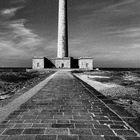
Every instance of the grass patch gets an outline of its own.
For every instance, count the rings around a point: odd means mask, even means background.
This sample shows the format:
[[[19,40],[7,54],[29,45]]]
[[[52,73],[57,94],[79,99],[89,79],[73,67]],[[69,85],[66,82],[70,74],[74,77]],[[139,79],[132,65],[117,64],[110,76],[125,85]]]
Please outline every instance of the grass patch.
[[[2,106],[8,103],[14,99],[15,98],[29,90],[29,89],[33,87],[50,75],[54,73],[54,72],[49,71],[41,72],[35,71],[31,71],[33,72],[1,72],[0,75],[0,106]]]
[[[34,78],[39,76],[39,73],[37,72],[4,72],[0,73],[0,80],[6,82],[12,82],[16,83],[22,81],[26,81]]]

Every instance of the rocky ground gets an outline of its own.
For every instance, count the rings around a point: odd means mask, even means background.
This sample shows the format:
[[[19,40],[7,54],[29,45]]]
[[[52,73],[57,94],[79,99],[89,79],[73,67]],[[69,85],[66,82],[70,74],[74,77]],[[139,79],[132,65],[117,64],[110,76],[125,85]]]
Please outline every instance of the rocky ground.
[[[24,93],[29,90],[29,89],[33,87],[43,80],[51,74],[54,72],[49,71],[41,72],[33,71],[31,72],[1,72],[0,75],[0,105],[1,107],[5,105],[20,95]]]
[[[140,117],[140,72],[138,71],[95,71],[93,72],[82,72],[81,76],[86,76],[88,81],[92,82],[90,84],[97,90],[109,98],[111,98],[113,101],[127,109],[130,113],[137,117]]]

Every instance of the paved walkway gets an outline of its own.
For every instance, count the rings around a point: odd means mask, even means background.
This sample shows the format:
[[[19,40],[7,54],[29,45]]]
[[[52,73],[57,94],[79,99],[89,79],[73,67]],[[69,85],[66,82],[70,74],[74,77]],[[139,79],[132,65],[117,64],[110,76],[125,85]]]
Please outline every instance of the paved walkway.
[[[47,85],[43,88],[35,95],[25,103],[21,105],[18,109],[8,116],[4,122],[0,124],[0,140],[61,140],[140,140],[139,134],[135,131],[108,108],[104,104],[101,100],[94,96],[75,78],[68,72],[57,72],[57,74],[49,81]]]

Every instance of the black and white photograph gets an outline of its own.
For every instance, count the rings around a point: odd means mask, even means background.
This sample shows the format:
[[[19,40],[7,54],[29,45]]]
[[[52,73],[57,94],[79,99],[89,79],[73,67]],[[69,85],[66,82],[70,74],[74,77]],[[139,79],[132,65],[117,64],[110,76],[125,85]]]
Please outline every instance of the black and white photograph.
[[[140,140],[140,0],[0,0],[0,140]]]

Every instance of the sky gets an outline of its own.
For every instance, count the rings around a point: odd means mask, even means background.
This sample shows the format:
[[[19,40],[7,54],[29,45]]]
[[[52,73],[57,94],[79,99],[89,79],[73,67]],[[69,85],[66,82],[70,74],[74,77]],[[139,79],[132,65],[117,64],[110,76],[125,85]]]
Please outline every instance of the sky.
[[[69,55],[78,58],[82,56],[88,56],[94,58],[94,63],[96,67],[140,67],[140,0],[68,0],[68,5],[69,49]],[[58,0],[0,0],[0,67],[9,67],[13,66],[20,67],[31,66],[31,59],[35,56],[45,56],[49,58],[56,57],[57,51],[57,33],[58,23],[57,25],[58,17]]]

